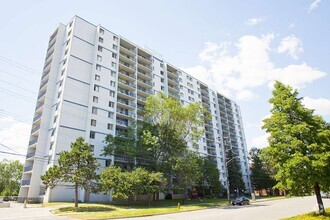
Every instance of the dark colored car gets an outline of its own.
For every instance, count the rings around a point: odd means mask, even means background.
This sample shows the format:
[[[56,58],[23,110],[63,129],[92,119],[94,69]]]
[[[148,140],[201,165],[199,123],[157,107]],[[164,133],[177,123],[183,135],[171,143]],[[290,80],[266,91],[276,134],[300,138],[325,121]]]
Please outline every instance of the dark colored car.
[[[249,205],[250,203],[249,199],[243,196],[241,197],[239,197],[232,201],[232,205]]]

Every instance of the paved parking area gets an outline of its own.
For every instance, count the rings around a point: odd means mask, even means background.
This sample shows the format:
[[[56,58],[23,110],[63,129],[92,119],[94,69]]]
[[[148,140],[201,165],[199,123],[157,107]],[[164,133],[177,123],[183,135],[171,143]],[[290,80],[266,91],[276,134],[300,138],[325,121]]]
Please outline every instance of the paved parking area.
[[[11,207],[9,208],[0,208],[0,219],[3,220],[67,220],[70,218],[55,215],[51,212],[52,208],[44,207],[39,206],[41,205],[29,205],[28,203],[27,208],[23,208],[23,204],[11,203]]]

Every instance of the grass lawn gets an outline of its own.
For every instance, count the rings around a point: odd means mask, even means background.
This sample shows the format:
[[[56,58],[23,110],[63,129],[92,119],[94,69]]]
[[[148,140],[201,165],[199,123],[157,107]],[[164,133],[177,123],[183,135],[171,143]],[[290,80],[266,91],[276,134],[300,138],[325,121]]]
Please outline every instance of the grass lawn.
[[[326,208],[326,214],[324,215],[320,215],[313,212],[314,213],[310,213],[296,216],[290,218],[286,218],[282,220],[330,220],[330,208]]]
[[[144,202],[135,202],[128,206],[127,203],[118,203],[120,202],[109,204],[83,203],[79,204],[79,208],[75,208],[73,203],[53,203],[45,204],[45,206],[61,206],[60,208],[54,211],[55,214],[62,215],[77,219],[93,219],[116,218],[121,217],[142,216],[160,214],[180,212],[188,211],[197,210],[214,207],[225,206],[227,205],[227,199],[206,199],[202,201],[196,200],[190,201],[186,200],[184,205],[181,204],[180,210],[177,206],[178,202],[182,202],[182,200],[168,200],[156,201],[152,202],[150,207]]]

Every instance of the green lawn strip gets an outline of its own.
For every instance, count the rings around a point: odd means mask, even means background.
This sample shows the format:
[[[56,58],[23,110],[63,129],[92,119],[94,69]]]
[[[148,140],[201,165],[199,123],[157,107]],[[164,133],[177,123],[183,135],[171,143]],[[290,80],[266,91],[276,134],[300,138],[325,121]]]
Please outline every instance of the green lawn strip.
[[[226,200],[222,199],[214,200],[210,200],[198,201],[185,201],[185,205],[181,205],[179,210],[176,203],[183,201],[179,200],[161,201],[151,203],[152,207],[148,207],[145,203],[132,204],[131,207],[120,205],[94,204],[79,204],[79,208],[74,208],[72,204],[66,207],[62,207],[54,211],[55,214],[81,219],[95,219],[114,218],[123,217],[142,216],[162,214],[189,211],[198,210],[215,207],[223,206],[227,206]]]
[[[320,215],[314,212],[305,214],[292,217],[288,218],[284,218],[283,220],[330,220],[330,207],[328,208],[326,208],[326,214],[324,215]]]

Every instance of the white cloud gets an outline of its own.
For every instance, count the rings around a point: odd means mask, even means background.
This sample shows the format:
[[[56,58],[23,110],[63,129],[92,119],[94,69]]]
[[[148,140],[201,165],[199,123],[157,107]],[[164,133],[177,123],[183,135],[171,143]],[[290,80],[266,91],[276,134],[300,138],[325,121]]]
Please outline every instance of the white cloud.
[[[258,96],[251,91],[249,90],[240,90],[242,91],[238,91],[236,94],[237,101],[238,100],[243,100],[248,101],[246,100],[251,100],[257,97]]]
[[[291,35],[282,39],[282,40],[277,50],[278,53],[286,53],[295,59],[298,59],[298,54],[303,52],[303,50],[301,40],[293,35]]]
[[[248,25],[251,25],[252,26],[260,23],[266,20],[265,19],[264,17],[255,17],[257,18],[252,18],[248,19],[245,23]]]
[[[263,148],[268,146],[268,142],[267,137],[268,139],[269,135],[270,134],[266,133],[260,136],[256,137],[255,136],[252,140],[252,146],[249,147],[253,148],[251,147]]]
[[[188,73],[192,73],[198,78],[206,76],[207,80],[205,82],[220,92],[225,92],[229,97],[234,94],[238,100],[246,97],[251,98],[255,97],[252,90],[257,87],[266,85],[271,86],[275,80],[288,84],[296,88],[304,87],[308,83],[310,83],[325,76],[326,73],[316,69],[303,62],[299,64],[293,64],[281,67],[277,67],[271,59],[270,55],[277,50],[270,47],[276,35],[271,33],[261,36],[247,35],[243,36],[236,42],[223,42],[218,44],[213,42],[206,42],[204,48],[199,55],[201,65],[188,68],[182,68]],[[287,51],[294,56],[301,50],[300,42],[293,47],[285,46],[281,50]],[[297,41],[297,38],[290,36],[293,41]],[[246,90],[252,91],[247,92]]]
[[[321,0],[314,0],[310,5],[308,11],[309,14],[310,12],[318,7],[319,3],[321,3]]]
[[[31,126],[25,123],[15,121],[14,119],[7,117],[2,117],[4,118],[0,118],[0,142],[8,147],[12,148],[17,152],[21,154],[25,154],[26,152],[27,147],[30,133]],[[19,159],[18,160],[24,161],[25,158],[20,156],[15,156],[7,154],[0,154],[0,158],[5,158],[15,160]],[[0,146],[0,150],[14,153],[14,152],[7,149],[2,146]]]
[[[203,82],[207,84],[211,83],[210,76],[210,74],[204,66],[200,65],[196,66],[187,68],[179,68],[182,70],[185,72],[186,72]]]
[[[302,102],[307,108],[314,109],[316,114],[318,114],[324,116],[330,117],[330,101],[329,99],[321,98],[314,99],[309,97],[304,97],[304,98],[302,101]]]
[[[289,26],[289,29],[293,28],[295,25],[295,23],[291,23]]]

